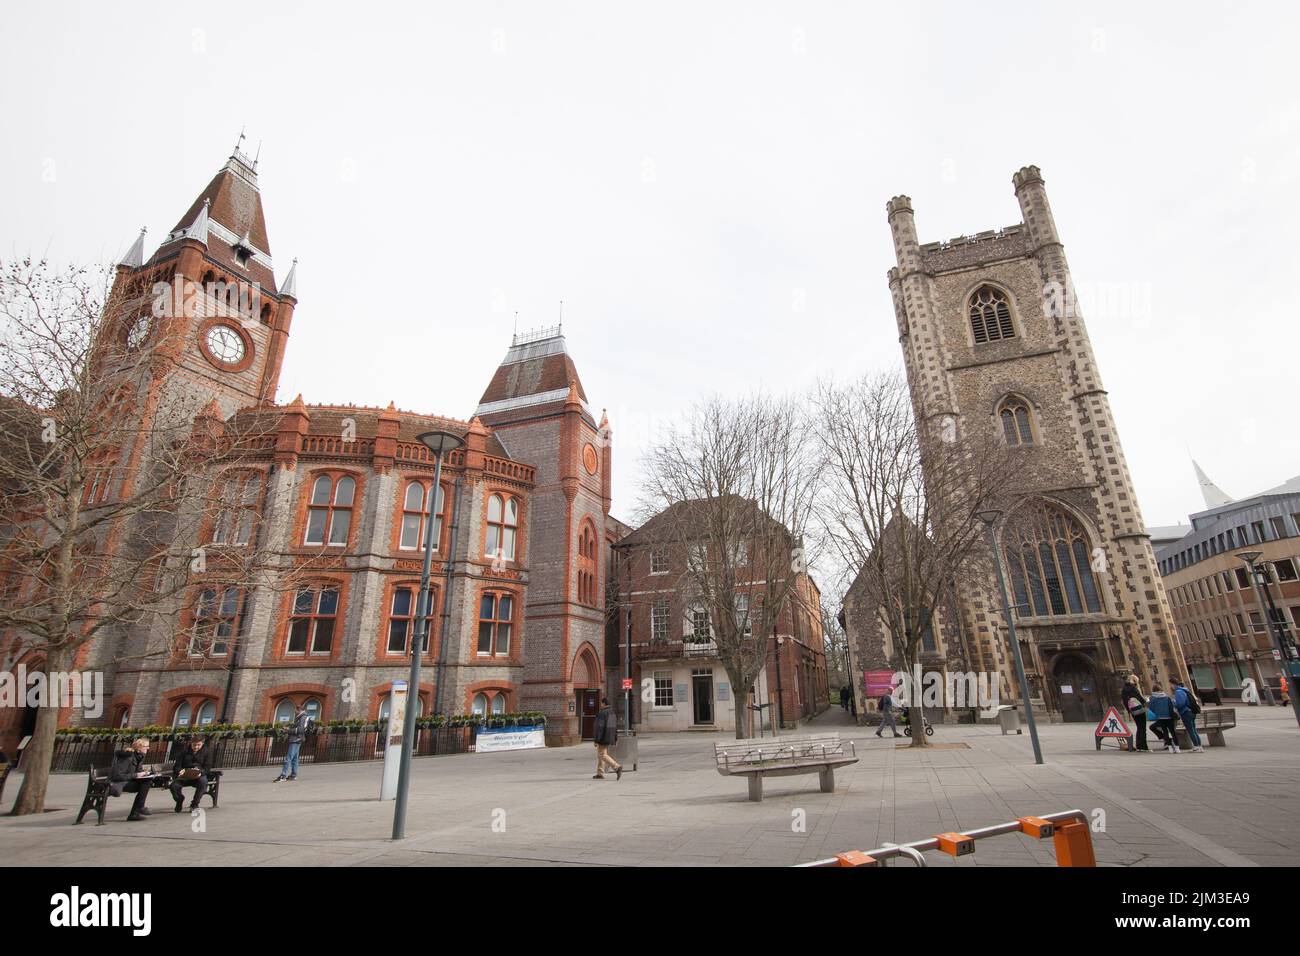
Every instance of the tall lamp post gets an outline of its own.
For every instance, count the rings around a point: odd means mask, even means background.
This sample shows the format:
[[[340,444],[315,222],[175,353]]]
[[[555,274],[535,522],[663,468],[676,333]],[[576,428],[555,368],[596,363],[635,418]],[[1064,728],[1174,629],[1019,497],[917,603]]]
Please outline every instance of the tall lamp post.
[[[1288,691],[1298,724],[1300,724],[1300,699],[1295,691],[1295,677],[1291,670],[1287,646],[1282,630],[1280,615],[1267,584],[1266,572],[1263,565],[1256,563],[1263,552],[1246,550],[1235,555],[1247,565],[1261,609],[1269,618],[1270,631],[1275,639],[1283,673],[1288,679]]]
[[[431,597],[430,582],[435,528],[438,516],[437,501],[440,486],[443,457],[463,445],[462,437],[446,431],[431,431],[419,434],[416,438],[433,452],[435,459],[434,481],[430,490],[424,545],[424,557],[417,611],[411,638],[411,661],[407,702],[407,714],[403,716],[403,729],[397,791],[392,836],[394,840],[404,838],[404,832],[414,740],[417,734],[413,720],[407,719],[413,707],[411,701],[418,701],[422,643],[428,635]]]
[[[985,523],[997,577],[1005,620],[1007,624],[1020,690],[1025,707],[1028,726],[1036,764],[1040,765],[1044,763],[1031,702],[1029,689],[1017,638],[1005,580],[994,526],[1003,512],[996,510],[976,512],[975,517]]]

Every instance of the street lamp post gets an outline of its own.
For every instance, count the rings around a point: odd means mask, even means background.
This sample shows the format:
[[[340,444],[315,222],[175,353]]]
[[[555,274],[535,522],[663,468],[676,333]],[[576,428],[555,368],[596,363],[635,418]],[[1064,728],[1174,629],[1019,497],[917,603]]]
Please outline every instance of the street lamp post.
[[[403,715],[403,728],[398,782],[392,836],[395,840],[403,838],[410,780],[413,746],[417,731],[413,720],[409,719],[410,711],[414,709],[411,702],[419,700],[421,648],[429,629],[431,595],[430,582],[434,534],[439,512],[437,502],[440,486],[443,457],[463,444],[462,438],[452,433],[443,431],[430,431],[417,436],[418,440],[431,450],[435,457],[434,481],[430,491],[424,545],[424,557],[417,612],[411,637],[411,661],[406,709],[408,714]]]
[[[780,635],[775,635],[776,651],[777,703],[777,729],[783,729],[784,720],[782,678],[782,650],[785,639]]]
[[[1294,678],[1290,668],[1290,659],[1281,626],[1280,614],[1274,602],[1271,591],[1268,587],[1263,566],[1256,563],[1262,552],[1256,551],[1245,551],[1235,555],[1248,566],[1250,574],[1262,612],[1268,616],[1269,628],[1275,639],[1283,673],[1288,679],[1288,689],[1291,702],[1298,724],[1300,724],[1300,697],[1295,693]]]
[[[1001,562],[994,525],[1002,513],[997,510],[977,512],[974,516],[985,523],[997,577],[1004,616],[1006,621],[1016,669],[1019,686],[1023,701],[1036,764],[1044,764],[1025,671],[1017,637]]]

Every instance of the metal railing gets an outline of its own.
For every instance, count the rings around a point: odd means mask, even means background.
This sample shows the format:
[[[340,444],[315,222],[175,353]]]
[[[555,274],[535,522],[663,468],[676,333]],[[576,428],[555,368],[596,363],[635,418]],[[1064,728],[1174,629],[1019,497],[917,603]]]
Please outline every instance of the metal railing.
[[[1040,817],[1030,816],[987,827],[961,832],[949,832],[905,844],[888,844],[866,851],[850,851],[828,858],[796,865],[800,868],[833,867],[883,866],[888,859],[899,856],[910,858],[915,865],[926,866],[922,853],[939,850],[955,857],[973,854],[977,840],[1012,833],[1019,833],[1039,839],[1050,837],[1054,840],[1058,867],[1092,867],[1096,865],[1091,842],[1089,819],[1083,811],[1075,809],[1045,815]]]
[[[385,742],[384,731],[321,733],[309,734],[303,741],[299,757],[300,763],[354,762],[383,758]],[[269,766],[282,762],[289,743],[284,736],[247,737],[217,738],[209,744],[214,748],[214,766],[223,769]],[[55,773],[84,773],[90,766],[106,767],[113,761],[114,752],[127,746],[127,742],[101,738],[85,741],[57,740],[51,770]],[[429,728],[420,728],[415,743],[414,756],[436,756],[470,752],[476,735],[473,727]],[[145,762],[149,764],[162,764],[174,759],[174,749],[185,745],[188,735],[179,734],[152,741]]]

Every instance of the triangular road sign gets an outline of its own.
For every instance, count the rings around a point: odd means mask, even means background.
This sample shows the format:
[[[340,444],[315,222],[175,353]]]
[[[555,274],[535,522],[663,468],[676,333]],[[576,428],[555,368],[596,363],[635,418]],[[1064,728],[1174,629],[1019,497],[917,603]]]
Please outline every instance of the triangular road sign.
[[[1115,706],[1111,706],[1097,726],[1095,732],[1095,737],[1130,737],[1131,734]]]

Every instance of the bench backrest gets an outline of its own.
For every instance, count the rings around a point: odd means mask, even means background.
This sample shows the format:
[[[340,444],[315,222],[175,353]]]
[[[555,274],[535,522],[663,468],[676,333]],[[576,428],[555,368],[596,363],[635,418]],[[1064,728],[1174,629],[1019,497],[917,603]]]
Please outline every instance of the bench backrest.
[[[721,766],[803,759],[842,753],[843,749],[838,733],[801,737],[740,740],[715,743],[715,756],[717,763]]]
[[[1235,727],[1235,708],[1217,708],[1212,710],[1204,708],[1198,716],[1202,719],[1197,723],[1207,728],[1220,727]]]

